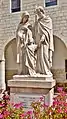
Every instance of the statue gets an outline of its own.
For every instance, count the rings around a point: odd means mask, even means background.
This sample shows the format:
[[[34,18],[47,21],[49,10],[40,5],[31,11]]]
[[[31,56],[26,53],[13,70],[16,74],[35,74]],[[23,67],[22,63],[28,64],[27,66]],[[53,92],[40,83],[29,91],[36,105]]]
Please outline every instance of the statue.
[[[27,75],[27,74],[31,75],[35,75],[36,71],[35,73],[36,59],[35,50],[37,46],[35,44],[34,40],[32,36],[31,25],[29,23],[29,13],[26,11],[22,13],[22,17],[21,21],[18,26],[16,33],[17,45],[17,58],[18,70],[18,74]]]
[[[52,66],[52,52],[54,51],[53,38],[53,34],[52,23],[52,19],[48,16],[46,16],[45,12],[43,8],[43,7],[40,6],[36,8],[35,13],[36,14],[35,17],[36,17],[35,24],[35,30],[36,36],[35,34],[36,40],[36,44],[38,45],[37,52],[37,57],[36,68],[36,72],[41,74],[52,75],[51,71],[50,70]]]
[[[35,24],[35,28],[34,32],[35,36],[33,39],[32,33],[31,26],[29,22],[29,13],[27,11],[23,12],[21,21],[18,26],[16,34],[17,44],[17,56],[18,70],[18,74],[26,75],[29,74],[31,76],[48,75],[52,75],[51,71],[52,63],[52,56],[54,49],[53,40],[52,21],[50,17],[48,16],[46,16],[45,12],[43,8],[43,7],[40,6],[36,8],[35,13],[35,19],[36,17]]]

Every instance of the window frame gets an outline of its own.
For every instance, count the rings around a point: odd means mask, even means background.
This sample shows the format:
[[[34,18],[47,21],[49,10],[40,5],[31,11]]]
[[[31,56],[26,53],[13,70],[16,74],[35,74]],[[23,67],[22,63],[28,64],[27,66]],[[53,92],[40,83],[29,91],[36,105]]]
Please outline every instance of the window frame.
[[[44,0],[44,7],[46,8],[50,8],[57,7],[59,4],[59,0],[57,0],[57,5],[46,6],[45,2],[46,4],[46,0]]]
[[[14,14],[18,13],[22,11],[22,0],[20,0],[20,11],[12,12],[11,8],[13,7],[11,6],[12,2],[11,4],[12,0],[10,0],[10,13]]]

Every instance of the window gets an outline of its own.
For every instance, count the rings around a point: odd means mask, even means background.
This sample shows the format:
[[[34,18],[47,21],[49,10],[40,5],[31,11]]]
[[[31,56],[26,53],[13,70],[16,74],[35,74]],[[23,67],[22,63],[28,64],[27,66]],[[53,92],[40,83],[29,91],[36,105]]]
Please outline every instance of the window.
[[[17,12],[21,10],[20,5],[20,0],[11,0],[11,12]]]
[[[47,7],[57,5],[57,0],[45,0],[45,7]]]

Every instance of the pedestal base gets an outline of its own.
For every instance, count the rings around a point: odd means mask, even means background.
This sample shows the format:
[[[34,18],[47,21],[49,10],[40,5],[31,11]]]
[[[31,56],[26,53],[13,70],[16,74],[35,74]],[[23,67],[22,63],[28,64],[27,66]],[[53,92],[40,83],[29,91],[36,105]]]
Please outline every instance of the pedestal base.
[[[45,103],[48,103],[46,104],[51,105],[53,101],[52,98],[53,100],[54,88],[55,84],[56,84],[55,80],[51,79],[53,78],[51,77],[46,76],[42,77],[43,76],[39,77],[24,76],[20,75],[17,75],[13,76],[13,79],[8,81],[8,86],[10,87],[10,91],[11,101],[15,103],[22,102],[23,102],[25,107],[27,108],[31,108],[30,107],[31,102],[35,100],[35,101],[39,99],[41,95],[42,97],[42,94],[45,98],[45,101],[44,99]]]

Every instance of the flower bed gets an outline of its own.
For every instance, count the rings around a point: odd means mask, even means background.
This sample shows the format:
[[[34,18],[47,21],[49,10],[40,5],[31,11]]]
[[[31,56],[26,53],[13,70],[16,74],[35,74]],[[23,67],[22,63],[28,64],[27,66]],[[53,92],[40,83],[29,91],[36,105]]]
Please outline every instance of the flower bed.
[[[11,104],[10,102],[9,95],[6,93],[4,94],[2,99],[0,101],[0,119],[67,119],[67,93],[64,92],[61,87],[57,89],[59,90],[57,91],[61,92],[53,99],[53,105],[49,107],[47,104],[44,104],[44,98],[43,96],[39,98],[41,99],[36,102],[32,102],[31,107],[32,105],[32,110],[30,110],[26,112],[24,109],[24,105],[21,103],[15,104]]]

